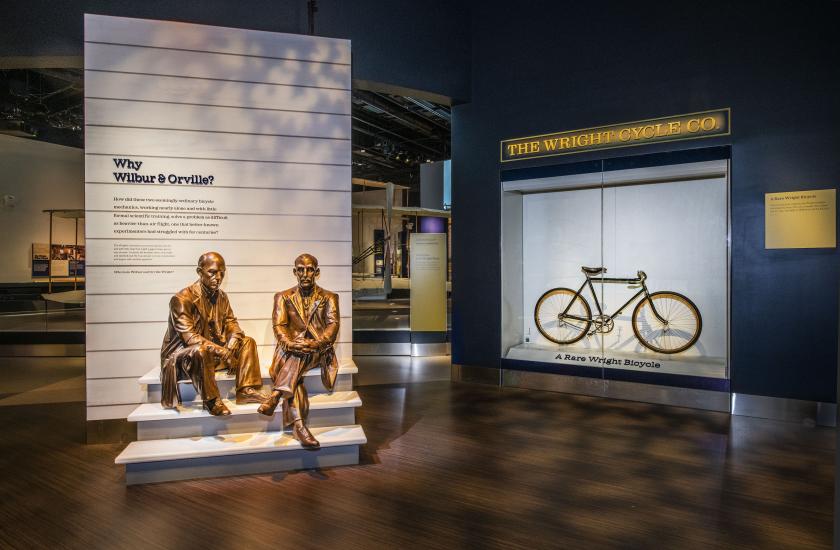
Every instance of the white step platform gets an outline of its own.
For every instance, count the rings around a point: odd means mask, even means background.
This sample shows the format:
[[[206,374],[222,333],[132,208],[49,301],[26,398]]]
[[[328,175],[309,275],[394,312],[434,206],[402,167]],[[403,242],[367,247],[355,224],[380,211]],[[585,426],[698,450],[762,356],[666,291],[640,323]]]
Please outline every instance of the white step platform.
[[[350,358],[341,361],[334,392],[328,393],[321,382],[319,369],[310,370],[304,377],[310,400],[308,425],[322,447],[315,451],[303,449],[282,427],[282,412],[278,410],[271,419],[259,414],[257,404],[235,405],[235,378],[221,371],[216,374],[217,384],[232,415],[216,417],[203,410],[200,396],[196,396],[192,382],[186,381],[179,384],[184,404],[177,409],[165,409],[160,405],[161,389],[158,366],[137,380],[146,390],[146,402],[138,406],[128,417],[128,421],[137,423],[138,441],[130,444],[116,459],[116,463],[126,465],[126,484],[135,484],[327,467],[358,464],[359,446],[367,442],[362,427],[355,424],[355,410],[363,404],[358,394],[353,388],[353,375],[359,370]],[[267,368],[262,368],[264,391],[270,391],[271,385]]]
[[[237,405],[234,401],[224,400],[232,415],[221,417],[212,415],[204,409],[200,400],[196,402],[187,403],[177,409],[165,409],[158,403],[143,403],[128,416],[127,421],[137,423],[137,435],[139,441],[247,433],[282,431],[282,415],[279,407],[274,416],[269,418],[257,412],[258,404]],[[362,402],[356,391],[342,391],[329,394],[317,394],[310,397],[310,409],[307,423],[309,427],[322,427],[355,424],[355,408],[361,406]]]
[[[156,367],[138,379],[141,385],[146,386],[148,402],[159,402],[161,398],[160,367]],[[345,359],[340,362],[339,369],[335,384],[334,391],[348,391],[352,389],[352,375],[357,373],[358,369],[352,359]],[[217,385],[223,398],[228,399],[235,399],[235,377],[219,370],[216,374]],[[309,394],[325,393],[326,391],[321,381],[319,369],[313,369],[304,374],[306,387]],[[180,386],[182,399],[185,403],[191,401],[198,400],[193,386],[190,381],[181,381]],[[261,374],[265,391],[269,390],[271,382],[268,372],[268,367],[262,367]]]
[[[319,440],[321,448],[317,450],[306,450],[288,434],[280,431],[230,434],[200,437],[139,441],[131,443],[116,459],[116,463],[125,465],[127,485],[191,479],[329,467],[359,463],[359,446],[368,442],[360,425],[346,425],[341,426],[313,428],[312,433]]]

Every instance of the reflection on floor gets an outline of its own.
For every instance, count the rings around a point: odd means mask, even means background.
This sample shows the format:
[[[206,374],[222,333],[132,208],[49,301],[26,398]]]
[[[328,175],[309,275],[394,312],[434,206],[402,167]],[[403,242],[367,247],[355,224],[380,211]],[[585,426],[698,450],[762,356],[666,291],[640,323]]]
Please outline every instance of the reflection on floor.
[[[361,276],[358,274],[354,274],[352,283],[353,289],[358,291],[367,290],[384,290],[384,280],[382,277],[366,276]],[[391,283],[392,289],[403,290],[410,290],[410,278],[402,277],[391,277]],[[451,281],[447,281],[447,291],[451,291]]]
[[[121,445],[84,445],[84,404],[0,407],[1,519],[0,546],[21,548],[102,546],[103,526],[107,526],[107,548],[187,548],[209,539],[218,547],[258,548],[279,540],[284,548],[676,548],[831,548],[835,430],[700,411],[535,391],[434,381],[417,383],[368,385],[358,388],[364,403],[357,415],[368,437],[359,466],[282,474],[245,476],[125,488],[122,469],[112,463]],[[213,521],[177,521],[198,512]]]
[[[391,299],[389,300],[357,300],[353,302],[353,330],[410,330],[410,299]],[[451,299],[447,306],[447,327],[451,327]]]
[[[410,330],[410,305],[408,299],[394,299],[390,300],[367,300],[353,301],[353,330]]]
[[[421,382],[450,379],[451,363],[449,356],[420,357],[400,356],[357,356],[353,358],[360,370],[356,377],[356,386]]]
[[[77,402],[85,400],[85,357],[0,357],[0,406],[6,406],[51,403]]]
[[[85,331],[85,309],[58,309],[50,311],[6,313],[0,315],[0,331],[4,332],[9,331],[19,332],[26,331],[48,332],[73,331]]]

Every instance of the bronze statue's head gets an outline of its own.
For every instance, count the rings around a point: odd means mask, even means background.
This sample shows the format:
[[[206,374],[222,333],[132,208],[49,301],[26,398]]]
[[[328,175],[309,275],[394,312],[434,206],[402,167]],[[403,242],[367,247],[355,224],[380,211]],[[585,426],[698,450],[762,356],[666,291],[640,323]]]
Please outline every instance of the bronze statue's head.
[[[314,287],[316,278],[319,276],[320,272],[318,265],[318,260],[313,256],[309,254],[302,254],[295,259],[293,271],[299,286],[302,290],[307,291]]]
[[[215,293],[220,287],[226,271],[225,262],[222,256],[216,252],[206,252],[199,258],[196,270],[200,278],[202,285]]]

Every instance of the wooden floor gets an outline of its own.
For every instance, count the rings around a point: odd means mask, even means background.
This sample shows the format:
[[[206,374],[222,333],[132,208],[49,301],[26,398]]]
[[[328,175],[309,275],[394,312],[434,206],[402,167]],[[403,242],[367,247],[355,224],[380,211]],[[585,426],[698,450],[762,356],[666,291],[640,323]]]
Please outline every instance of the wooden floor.
[[[120,445],[82,445],[84,408],[81,403],[0,407],[0,548],[200,548],[204,549],[287,548],[528,548],[830,548],[832,525],[834,431],[722,414],[540,392],[438,382],[359,387],[364,403],[358,414],[371,442],[363,450],[362,465],[328,470],[125,487],[122,469],[112,464]]]

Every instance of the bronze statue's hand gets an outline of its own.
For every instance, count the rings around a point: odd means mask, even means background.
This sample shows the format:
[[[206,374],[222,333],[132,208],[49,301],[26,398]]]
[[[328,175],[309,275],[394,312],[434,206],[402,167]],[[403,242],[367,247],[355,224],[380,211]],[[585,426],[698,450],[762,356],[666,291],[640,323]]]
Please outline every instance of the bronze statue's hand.
[[[300,354],[309,354],[314,351],[310,345],[311,340],[304,338],[299,338],[290,344],[289,348],[292,352]]]
[[[242,345],[242,339],[237,337],[232,337],[228,342],[226,346],[227,349],[234,354],[237,353]]]
[[[209,344],[207,347],[209,351],[213,353],[223,362],[228,363],[232,356],[232,352],[228,349],[224,347],[220,346],[216,344]]]

